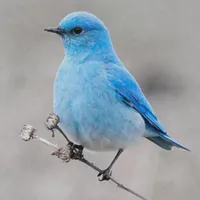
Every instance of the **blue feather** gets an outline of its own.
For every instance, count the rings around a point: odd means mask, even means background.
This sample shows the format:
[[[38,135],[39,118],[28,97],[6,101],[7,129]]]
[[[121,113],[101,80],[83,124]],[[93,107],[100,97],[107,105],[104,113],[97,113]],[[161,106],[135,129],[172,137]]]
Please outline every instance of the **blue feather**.
[[[109,65],[108,69],[107,67],[107,72],[108,78],[110,82],[111,87],[120,95],[125,103],[137,110],[150,125],[162,133],[166,134],[166,132],[164,128],[159,121],[156,116],[155,113],[147,100],[138,84],[131,74],[126,70],[126,68],[118,66],[119,65]]]
[[[90,13],[82,12],[76,12],[68,15],[60,22],[57,28],[45,29],[50,32],[57,33],[60,37],[64,45],[65,55],[64,59],[58,70],[54,84],[54,111],[60,118],[61,126],[79,143],[90,149],[97,150],[107,150],[125,148],[143,136],[163,148],[169,150],[174,146],[187,150],[187,148],[170,138],[163,127],[135,79],[122,64],[115,51],[111,42],[108,30],[100,19]],[[78,27],[81,32],[79,34],[73,31]]]
[[[171,150],[173,146],[189,151],[191,151],[168,136],[167,133],[162,125],[159,121],[156,115],[142,91],[138,84],[134,78],[126,69],[126,68],[116,65],[111,65],[111,63],[107,69],[107,76],[110,82],[110,86],[115,90],[118,95],[120,95],[122,102],[138,111],[142,116],[145,120],[147,129],[151,129],[152,132],[155,133],[155,136],[149,137],[146,138],[155,143],[159,146],[167,150]]]

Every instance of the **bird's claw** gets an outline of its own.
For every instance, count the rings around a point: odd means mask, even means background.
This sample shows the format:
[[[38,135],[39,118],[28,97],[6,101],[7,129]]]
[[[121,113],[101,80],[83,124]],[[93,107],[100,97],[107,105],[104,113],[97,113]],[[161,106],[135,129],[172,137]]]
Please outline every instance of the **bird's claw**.
[[[78,145],[71,142],[68,144],[70,147],[71,151],[70,155],[72,159],[76,159],[81,160],[79,159],[83,158],[83,148],[85,148],[81,145]]]
[[[83,146],[75,144],[71,142],[67,144],[64,148],[60,148],[51,154],[56,156],[65,162],[69,162],[72,158],[73,159],[79,160],[83,158]]]
[[[97,176],[100,177],[100,176],[102,177],[97,179],[100,181],[106,181],[104,180],[108,181],[110,178],[112,174],[112,171],[108,168],[104,170],[103,170],[100,172],[99,173]]]
[[[68,140],[68,144],[63,148],[61,148],[52,153],[52,155],[56,155],[57,157],[62,159],[63,161],[67,162],[71,159],[79,159],[83,158],[83,146],[81,145],[74,144],[74,143]],[[59,130],[58,124],[60,121],[59,117],[55,114],[53,113],[52,112],[46,120],[45,124],[48,130],[52,131],[52,137],[56,136],[55,135],[54,130],[57,129]]]

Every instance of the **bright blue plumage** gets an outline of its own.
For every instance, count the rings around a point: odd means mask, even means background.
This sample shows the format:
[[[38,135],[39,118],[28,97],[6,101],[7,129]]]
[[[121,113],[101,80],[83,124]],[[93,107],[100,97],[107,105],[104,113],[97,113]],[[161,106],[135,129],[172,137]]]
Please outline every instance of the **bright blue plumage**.
[[[108,150],[123,149],[130,145],[143,136],[166,150],[170,150],[174,146],[187,150],[188,149],[176,142],[168,136],[164,128],[158,120],[154,111],[145,97],[136,81],[123,65],[117,56],[111,42],[108,31],[102,22],[94,15],[84,12],[77,12],[69,15],[64,18],[56,29],[47,29],[48,31],[56,33],[60,35],[65,49],[65,56],[63,61],[58,70],[54,84],[54,112],[61,118],[61,125],[69,135],[70,135],[80,144],[90,149],[99,151]]]
[[[145,119],[147,123],[148,123],[157,130],[163,133],[167,133],[166,132],[161,124],[158,120],[152,108],[145,97],[136,81],[128,71],[120,66],[116,65],[109,65],[111,66],[107,69],[108,73],[108,78],[110,82],[111,86],[117,93],[121,95],[123,101],[131,107],[132,107],[138,111]]]
[[[174,140],[169,137],[166,132],[164,128],[159,121],[156,116],[152,108],[144,95],[141,90],[141,89],[136,81],[133,77],[126,69],[121,67],[122,66],[114,65],[110,65],[107,69],[107,75],[110,82],[111,87],[122,97],[122,101],[129,106],[137,110],[142,116],[145,120],[146,124],[146,130],[152,130],[150,131],[155,133],[155,136],[150,138],[151,141],[159,141],[160,139],[160,144],[156,143],[160,146],[166,149],[167,150],[171,150],[171,147],[175,146],[189,151],[189,149],[188,149],[182,145],[181,145]],[[158,137],[154,137],[156,136],[156,133]],[[161,145],[164,144],[164,146]]]

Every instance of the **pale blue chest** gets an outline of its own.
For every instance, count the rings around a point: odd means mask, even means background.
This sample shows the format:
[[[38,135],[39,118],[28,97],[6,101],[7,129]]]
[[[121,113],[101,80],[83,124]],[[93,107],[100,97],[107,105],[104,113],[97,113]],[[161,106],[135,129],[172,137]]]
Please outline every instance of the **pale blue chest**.
[[[134,139],[134,135],[133,132],[143,132],[139,129],[143,126],[143,121],[140,115],[134,110],[129,108],[120,101],[116,93],[109,86],[106,79],[104,69],[98,65],[88,63],[88,65],[71,65],[67,66],[63,62],[58,72],[54,84],[54,112],[60,117],[61,125],[65,130],[69,134],[80,143],[86,146],[93,141],[102,141],[106,140],[110,144],[112,140],[116,141],[121,141],[125,140],[130,141]]]
[[[104,74],[101,68],[96,67],[92,68],[88,63],[88,66],[83,65],[75,66],[61,66],[57,74],[54,84],[54,111],[60,118],[68,132],[75,132],[77,134],[83,131],[87,132],[96,127],[100,118],[107,117],[108,111],[107,105],[113,104],[115,100],[108,87],[104,80]]]

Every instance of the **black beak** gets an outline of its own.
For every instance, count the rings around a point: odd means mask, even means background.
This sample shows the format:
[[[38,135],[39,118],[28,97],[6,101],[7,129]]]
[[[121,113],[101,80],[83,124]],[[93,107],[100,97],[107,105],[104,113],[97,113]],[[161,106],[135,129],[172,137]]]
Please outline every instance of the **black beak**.
[[[58,34],[58,35],[63,36],[64,35],[64,31],[62,29],[58,28],[47,28],[43,30],[45,31]]]

